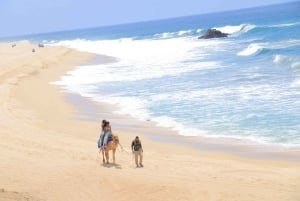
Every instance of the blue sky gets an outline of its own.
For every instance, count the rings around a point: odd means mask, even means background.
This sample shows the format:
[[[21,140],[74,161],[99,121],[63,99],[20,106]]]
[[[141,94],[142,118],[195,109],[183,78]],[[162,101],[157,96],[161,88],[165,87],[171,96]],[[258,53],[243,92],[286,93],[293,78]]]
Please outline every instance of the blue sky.
[[[236,9],[283,3],[293,1],[291,0],[254,0],[248,1],[226,0],[210,0],[206,1],[192,0],[0,0],[0,21],[1,27],[0,32],[0,36],[11,36],[54,31],[76,29],[126,23],[184,16]]]

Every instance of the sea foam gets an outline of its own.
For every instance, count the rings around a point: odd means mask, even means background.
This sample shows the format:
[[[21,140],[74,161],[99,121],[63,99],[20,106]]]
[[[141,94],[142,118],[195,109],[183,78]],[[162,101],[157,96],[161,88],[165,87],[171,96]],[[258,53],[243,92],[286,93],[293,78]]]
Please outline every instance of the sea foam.
[[[255,28],[257,26],[250,24],[240,24],[242,25],[237,25],[235,26],[229,25],[221,27],[215,27],[215,29],[220,30],[222,32],[230,34],[237,35],[243,34]]]
[[[263,44],[250,44],[247,48],[237,53],[238,56],[247,56],[254,55],[262,51],[264,48]]]
[[[261,52],[271,50],[278,50],[295,46],[299,46],[300,44],[300,40],[296,40],[290,39],[291,40],[286,40],[274,42],[262,43],[252,43],[247,47],[243,50],[237,53],[238,56],[250,56],[259,54]]]
[[[131,81],[144,79],[157,78],[168,75],[178,75],[178,74],[192,71],[217,67],[218,63],[213,61],[199,62],[201,63],[188,62],[187,59],[194,58],[200,58],[198,48],[200,44],[203,48],[215,46],[222,43],[214,42],[200,43],[192,39],[178,38],[159,40],[135,40],[128,38],[127,39],[95,41],[80,40],[68,41],[62,41],[52,45],[59,45],[77,49],[98,54],[113,56],[119,59],[117,63],[102,65],[93,65],[89,67],[89,72],[85,71],[85,67],[81,67],[69,73],[73,78],[75,74],[80,74],[81,79],[78,81],[86,80],[86,82],[96,82],[121,81]],[[98,74],[102,75],[100,80]],[[109,76],[114,73],[113,77]],[[182,66],[182,68],[178,68],[178,66]],[[66,76],[63,80],[67,80]]]

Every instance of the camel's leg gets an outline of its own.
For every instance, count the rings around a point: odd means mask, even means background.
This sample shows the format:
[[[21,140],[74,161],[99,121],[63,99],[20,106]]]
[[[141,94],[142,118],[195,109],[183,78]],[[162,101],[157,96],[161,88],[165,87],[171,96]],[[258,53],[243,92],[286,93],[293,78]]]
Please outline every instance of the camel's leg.
[[[109,150],[105,151],[106,161],[107,165],[109,162],[109,151],[107,151]]]
[[[115,155],[116,149],[111,150],[113,151],[113,163],[115,163]]]

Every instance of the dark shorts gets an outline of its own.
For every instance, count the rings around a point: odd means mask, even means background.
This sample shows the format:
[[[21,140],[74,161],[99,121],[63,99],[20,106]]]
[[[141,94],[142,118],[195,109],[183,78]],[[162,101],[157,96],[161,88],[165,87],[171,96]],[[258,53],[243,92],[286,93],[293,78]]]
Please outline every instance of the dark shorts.
[[[111,142],[112,140],[113,142],[113,138],[112,137],[108,137],[107,143]]]

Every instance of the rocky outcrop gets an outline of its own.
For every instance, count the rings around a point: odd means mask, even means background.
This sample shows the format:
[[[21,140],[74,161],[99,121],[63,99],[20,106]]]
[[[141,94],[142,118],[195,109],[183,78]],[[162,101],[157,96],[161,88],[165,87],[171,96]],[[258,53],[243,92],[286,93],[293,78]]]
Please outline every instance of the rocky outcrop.
[[[198,37],[198,39],[204,39],[217,38],[226,37],[231,34],[221,32],[221,31],[214,29],[208,29],[206,33],[202,36]]]

